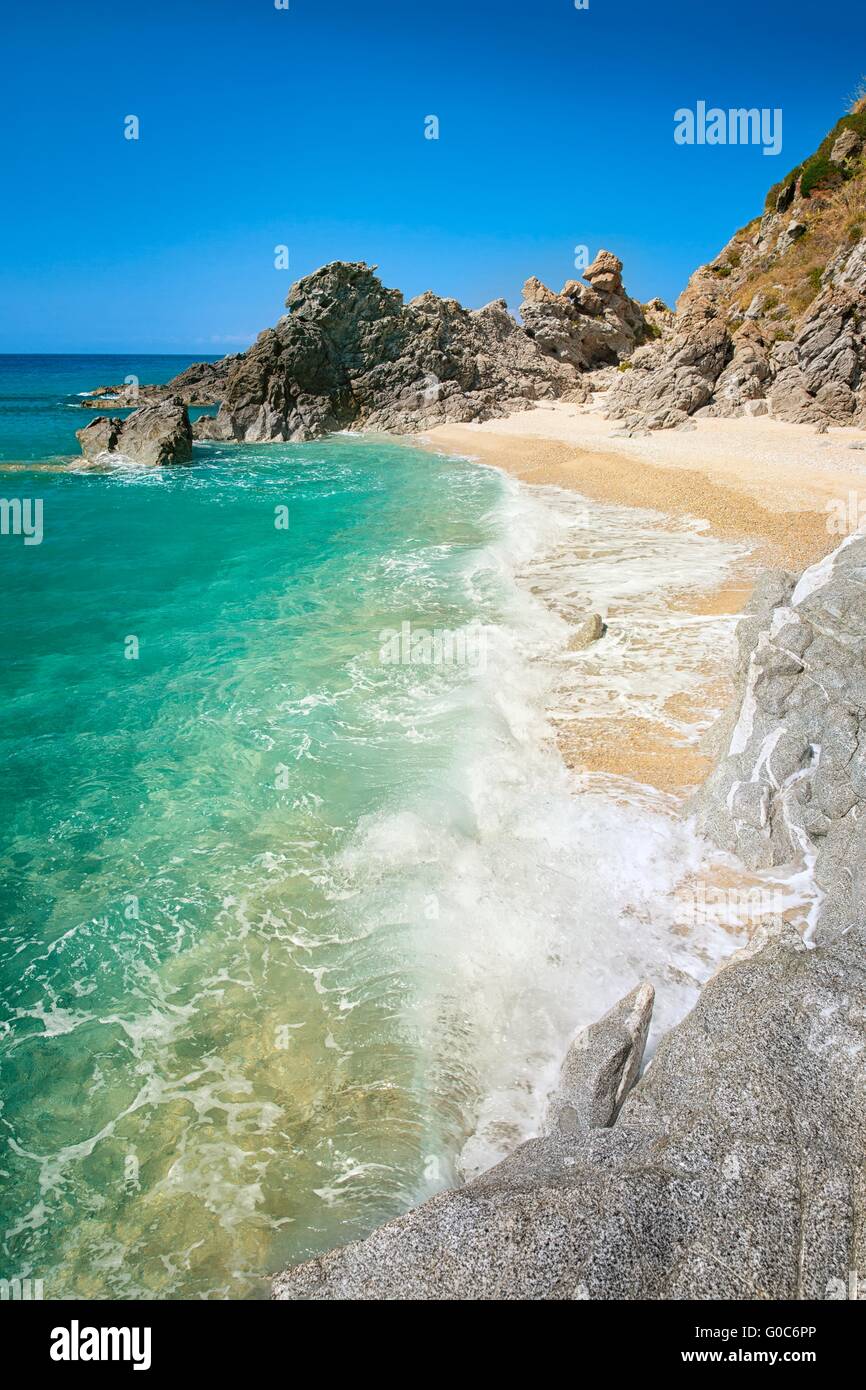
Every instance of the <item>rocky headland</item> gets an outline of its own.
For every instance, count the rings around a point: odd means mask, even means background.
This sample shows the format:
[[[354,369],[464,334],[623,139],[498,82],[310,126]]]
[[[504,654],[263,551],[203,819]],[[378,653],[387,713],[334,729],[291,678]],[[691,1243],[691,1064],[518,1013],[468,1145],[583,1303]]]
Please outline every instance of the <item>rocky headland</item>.
[[[428,292],[406,303],[399,291],[386,288],[370,266],[336,261],[293,285],[286,300],[287,313],[246,352],[215,364],[195,364],[164,387],[100,388],[116,405],[180,400],[184,405],[221,402],[217,417],[203,416],[193,426],[196,438],[253,442],[304,442],[343,429],[385,430],[405,434],[436,424],[490,419],[546,399],[587,400],[586,372],[610,365],[659,331],[643,309],[623,290],[620,260],[603,250],[585,273],[586,286],[570,280],[558,295],[533,278],[526,283],[523,328],[509,313],[504,299],[474,311]]]

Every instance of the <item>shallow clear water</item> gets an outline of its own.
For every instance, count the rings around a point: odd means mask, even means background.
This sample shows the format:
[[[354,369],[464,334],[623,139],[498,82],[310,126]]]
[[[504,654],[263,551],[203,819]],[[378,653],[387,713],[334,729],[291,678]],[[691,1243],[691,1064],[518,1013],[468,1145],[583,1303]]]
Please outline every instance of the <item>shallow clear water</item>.
[[[679,1015],[728,941],[718,932],[677,930],[667,892],[701,862],[703,850],[658,795],[568,773],[546,722],[572,689],[571,713],[608,701],[612,717],[631,698],[652,709],[649,655],[636,643],[627,661],[611,632],[612,678],[568,652],[569,616],[594,606],[660,621],[665,592],[718,583],[736,552],[683,522],[672,536],[551,488],[531,495],[491,470],[372,438],[342,437],[302,446],[199,445],[190,469],[3,473],[4,495],[42,499],[44,538],[39,546],[2,536],[2,888],[0,894],[2,1275],[42,1277],[47,1297],[262,1297],[270,1270],[355,1237],[431,1192],[486,1167],[536,1128],[569,1036],[647,974],[660,988],[659,1023]],[[402,627],[472,635],[464,661],[382,660],[385,634]],[[722,653],[727,625],[713,621],[666,635],[667,650]],[[45,458],[73,451],[58,421],[40,440]],[[99,369],[70,368],[80,391],[99,384]]]

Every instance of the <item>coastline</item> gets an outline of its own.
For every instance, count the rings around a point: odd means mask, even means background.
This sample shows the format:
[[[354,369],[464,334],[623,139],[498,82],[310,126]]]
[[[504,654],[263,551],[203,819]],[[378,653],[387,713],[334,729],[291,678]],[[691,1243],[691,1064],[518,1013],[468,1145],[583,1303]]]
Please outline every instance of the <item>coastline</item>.
[[[749,600],[759,573],[770,568],[798,573],[833,551],[840,538],[830,528],[830,506],[847,506],[850,495],[866,494],[866,457],[861,465],[851,443],[866,445],[866,432],[845,428],[820,436],[810,427],[751,417],[697,421],[689,431],[665,431],[628,437],[597,410],[557,402],[482,423],[443,425],[421,432],[412,442],[436,452],[461,454],[497,468],[530,488],[556,487],[603,504],[655,511],[661,527],[690,518],[705,524],[707,535],[742,544],[743,553],[722,583],[703,590],[688,590],[671,596],[670,606],[687,620],[730,617],[732,624]],[[666,739],[644,721],[618,722],[615,742],[606,723],[585,721],[579,729],[559,729],[559,750],[570,769],[630,777],[682,799],[700,785],[712,769],[715,752],[692,741]],[[709,661],[702,690],[672,701],[671,708],[687,722],[705,704],[721,715],[734,693],[730,663]]]
[[[828,553],[838,541],[828,529],[828,505],[848,498],[850,492],[866,491],[866,461],[859,463],[860,449],[866,452],[866,431],[840,427],[820,436],[811,426],[790,424],[764,417],[692,421],[691,429],[628,435],[600,414],[598,407],[584,408],[552,401],[540,407],[481,423],[437,426],[417,435],[417,442],[437,450],[469,453],[528,483],[554,483],[600,501],[655,508],[674,516],[692,515],[706,519],[712,533],[723,538],[752,538],[758,545],[759,562],[800,571]]]

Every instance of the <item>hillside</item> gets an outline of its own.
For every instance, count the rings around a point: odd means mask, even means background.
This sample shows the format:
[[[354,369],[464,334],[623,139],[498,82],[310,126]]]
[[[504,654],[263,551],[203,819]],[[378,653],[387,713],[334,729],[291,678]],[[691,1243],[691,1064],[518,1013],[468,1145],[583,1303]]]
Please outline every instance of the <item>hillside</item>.
[[[862,424],[866,416],[864,309],[866,305],[866,99],[862,98],[836,124],[812,156],[792,170],[768,192],[764,212],[738,231],[714,260],[695,271],[678,302],[675,320],[660,342],[641,348],[625,362],[608,398],[608,413],[634,427],[677,427],[699,411],[707,415],[770,414],[784,420],[813,423],[821,430],[831,425]]]

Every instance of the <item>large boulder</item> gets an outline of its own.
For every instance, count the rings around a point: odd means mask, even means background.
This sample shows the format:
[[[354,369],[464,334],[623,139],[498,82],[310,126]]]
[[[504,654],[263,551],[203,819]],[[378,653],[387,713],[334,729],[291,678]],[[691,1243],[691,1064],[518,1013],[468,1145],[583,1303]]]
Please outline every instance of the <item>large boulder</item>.
[[[575,1122],[522,1145],[513,1155],[465,1188],[444,1192],[357,1242],[284,1272],[274,1282],[274,1297],[289,1300],[833,1299],[846,1296],[850,1271],[866,1268],[866,1184],[862,1164],[866,1133],[866,963],[862,931],[811,951],[781,919],[774,919],[705,986],[694,1011],[663,1039],[649,1069],[626,1097],[615,1125],[597,1125],[578,1102]],[[642,1010],[626,1036],[614,1025],[612,1043],[587,1052],[578,1095],[613,1094],[612,1084],[594,1082],[590,1072],[623,1075],[610,1060],[639,1054]]]
[[[184,464],[192,461],[192,431],[186,406],[176,397],[160,403],[141,407],[125,418],[98,417],[87,426],[76,432],[84,457],[94,461],[122,457],[141,464],[154,465]]]

